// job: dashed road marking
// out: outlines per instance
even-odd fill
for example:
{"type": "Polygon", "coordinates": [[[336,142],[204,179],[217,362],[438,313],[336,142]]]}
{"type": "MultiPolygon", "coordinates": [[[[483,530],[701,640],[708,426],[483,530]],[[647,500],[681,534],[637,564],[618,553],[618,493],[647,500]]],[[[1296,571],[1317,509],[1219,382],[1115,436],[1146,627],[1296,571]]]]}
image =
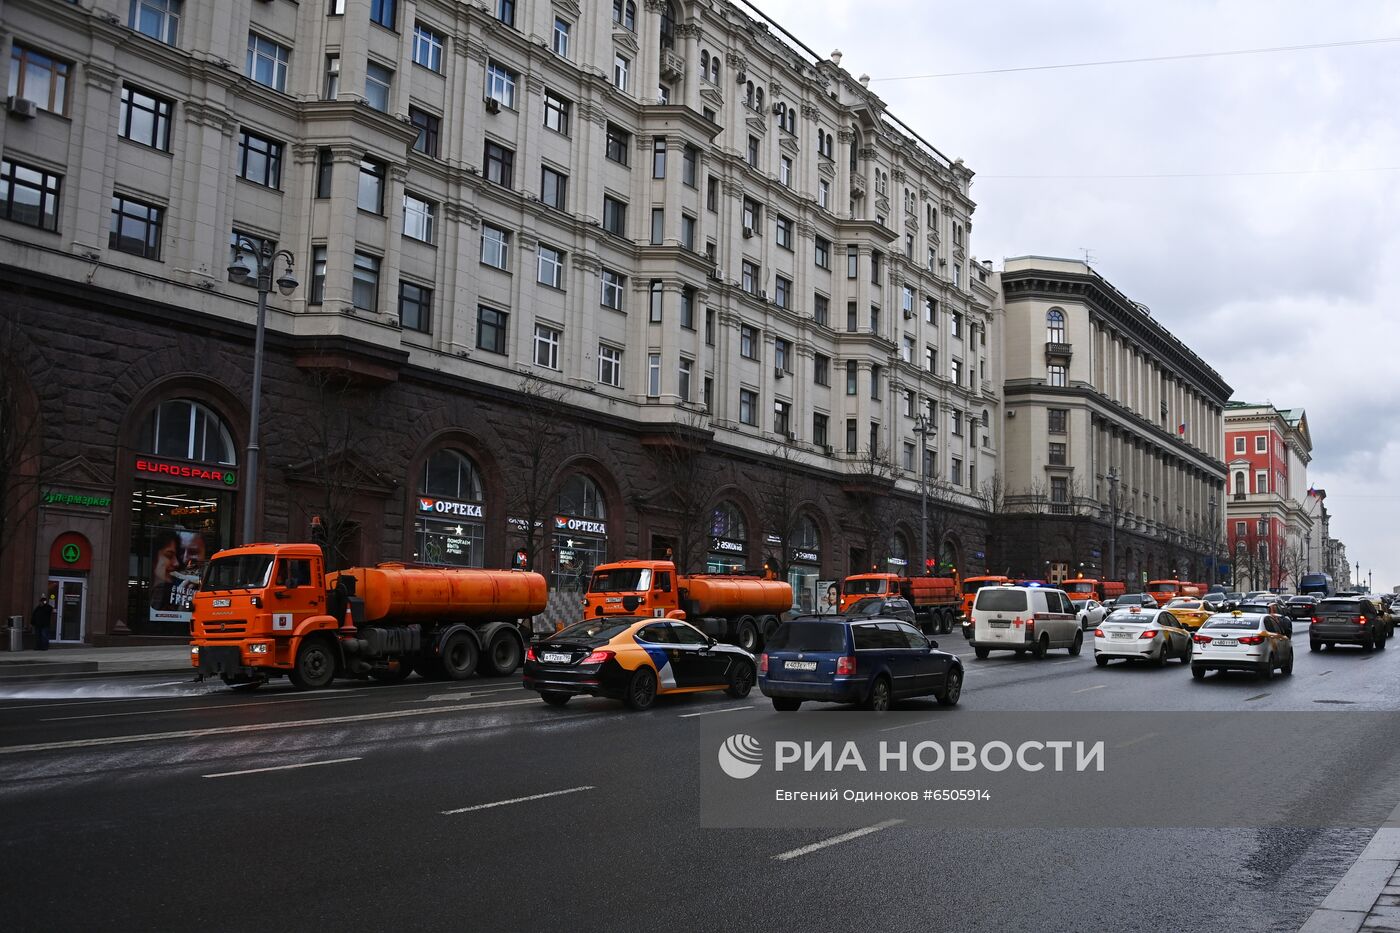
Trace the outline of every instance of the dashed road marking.
{"type": "Polygon", "coordinates": [[[1072,691],[1071,690],[1071,695],[1084,693],[1100,689],[1105,689],[1107,685],[1101,684],[1092,686],[1072,691]]]}
{"type": "Polygon", "coordinates": [[[452,815],[526,802],[564,795],[595,789],[593,785],[585,785],[572,788],[548,792],[476,805],[445,811],[441,811],[442,815],[452,815]]]}
{"type": "Polygon", "coordinates": [[[345,758],[298,763],[294,764],[207,774],[202,775],[203,778],[219,778],[297,769],[344,763],[362,760],[362,757],[349,757],[345,758]]]}
{"type": "Polygon", "coordinates": [[[714,714],[753,709],[754,705],[733,707],[682,714],[677,718],[689,718],[714,714]]]}
{"type": "Polygon", "coordinates": [[[786,861],[812,853],[828,847],[856,839],[904,823],[902,819],[891,819],[843,834],[825,839],[809,845],[775,855],[772,860],[786,861]]]}

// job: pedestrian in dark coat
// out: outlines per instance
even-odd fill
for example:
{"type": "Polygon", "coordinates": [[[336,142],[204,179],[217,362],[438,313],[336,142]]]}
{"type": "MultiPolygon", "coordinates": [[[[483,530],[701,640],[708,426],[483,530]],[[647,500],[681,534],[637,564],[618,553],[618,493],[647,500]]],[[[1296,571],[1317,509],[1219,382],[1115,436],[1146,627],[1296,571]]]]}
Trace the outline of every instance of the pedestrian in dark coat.
{"type": "Polygon", "coordinates": [[[48,650],[54,611],[48,597],[44,596],[31,613],[31,625],[35,633],[35,649],[41,651],[48,650]]]}

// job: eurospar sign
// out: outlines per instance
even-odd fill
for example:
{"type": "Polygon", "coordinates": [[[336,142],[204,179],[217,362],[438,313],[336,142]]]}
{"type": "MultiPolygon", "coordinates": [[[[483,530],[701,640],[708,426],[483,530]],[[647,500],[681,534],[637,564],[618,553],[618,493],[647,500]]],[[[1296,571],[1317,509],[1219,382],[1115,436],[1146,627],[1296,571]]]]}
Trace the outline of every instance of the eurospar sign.
{"type": "Polygon", "coordinates": [[[419,513],[432,513],[447,516],[471,518],[479,519],[483,518],[483,506],[478,503],[466,503],[427,497],[419,497],[419,513]]]}
{"type": "Polygon", "coordinates": [[[219,466],[207,466],[199,464],[163,460],[147,457],[138,457],[135,461],[135,469],[138,474],[149,477],[161,477],[230,488],[236,487],[238,482],[237,474],[235,470],[219,466]]]}

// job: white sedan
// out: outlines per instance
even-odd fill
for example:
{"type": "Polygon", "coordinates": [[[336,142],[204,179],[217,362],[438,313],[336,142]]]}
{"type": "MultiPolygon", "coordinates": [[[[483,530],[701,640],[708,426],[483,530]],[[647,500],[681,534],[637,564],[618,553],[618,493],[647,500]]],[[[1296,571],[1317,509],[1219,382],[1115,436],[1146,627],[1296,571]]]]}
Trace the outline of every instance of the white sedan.
{"type": "Polygon", "coordinates": [[[1184,665],[1191,663],[1193,651],[1192,636],[1169,611],[1150,608],[1132,607],[1112,612],[1095,630],[1094,652],[1096,665],[1103,667],[1113,658],[1152,660],[1159,667],[1171,657],[1178,657],[1184,665]]]}
{"type": "Polygon", "coordinates": [[[1076,602],[1076,613],[1081,629],[1086,631],[1096,627],[1105,617],[1109,611],[1105,606],[1093,599],[1089,599],[1082,602],[1076,602]]]}
{"type": "Polygon", "coordinates": [[[1192,665],[1192,676],[1198,680],[1204,678],[1208,670],[1240,670],[1255,671],[1262,679],[1271,679],[1276,668],[1286,675],[1291,675],[1294,661],[1292,644],[1278,618],[1272,615],[1236,611],[1212,616],[1192,637],[1197,650],[1192,665]]]}

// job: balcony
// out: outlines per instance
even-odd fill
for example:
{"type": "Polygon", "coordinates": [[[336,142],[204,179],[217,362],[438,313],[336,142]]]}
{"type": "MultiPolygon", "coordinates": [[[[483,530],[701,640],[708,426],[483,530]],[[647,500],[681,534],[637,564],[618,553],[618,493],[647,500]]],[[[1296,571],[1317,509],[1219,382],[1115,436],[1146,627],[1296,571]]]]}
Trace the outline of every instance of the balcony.
{"type": "Polygon", "coordinates": [[[661,59],[661,74],[664,80],[680,80],[684,78],[686,71],[685,61],[680,55],[668,49],[663,49],[661,59]]]}
{"type": "Polygon", "coordinates": [[[1058,363],[1068,364],[1072,358],[1072,345],[1068,343],[1056,342],[1046,342],[1046,355],[1047,363],[1053,364],[1058,363]]]}
{"type": "Polygon", "coordinates": [[[851,173],[850,177],[851,193],[851,198],[863,198],[866,193],[866,181],[863,175],[856,173],[851,173]]]}

